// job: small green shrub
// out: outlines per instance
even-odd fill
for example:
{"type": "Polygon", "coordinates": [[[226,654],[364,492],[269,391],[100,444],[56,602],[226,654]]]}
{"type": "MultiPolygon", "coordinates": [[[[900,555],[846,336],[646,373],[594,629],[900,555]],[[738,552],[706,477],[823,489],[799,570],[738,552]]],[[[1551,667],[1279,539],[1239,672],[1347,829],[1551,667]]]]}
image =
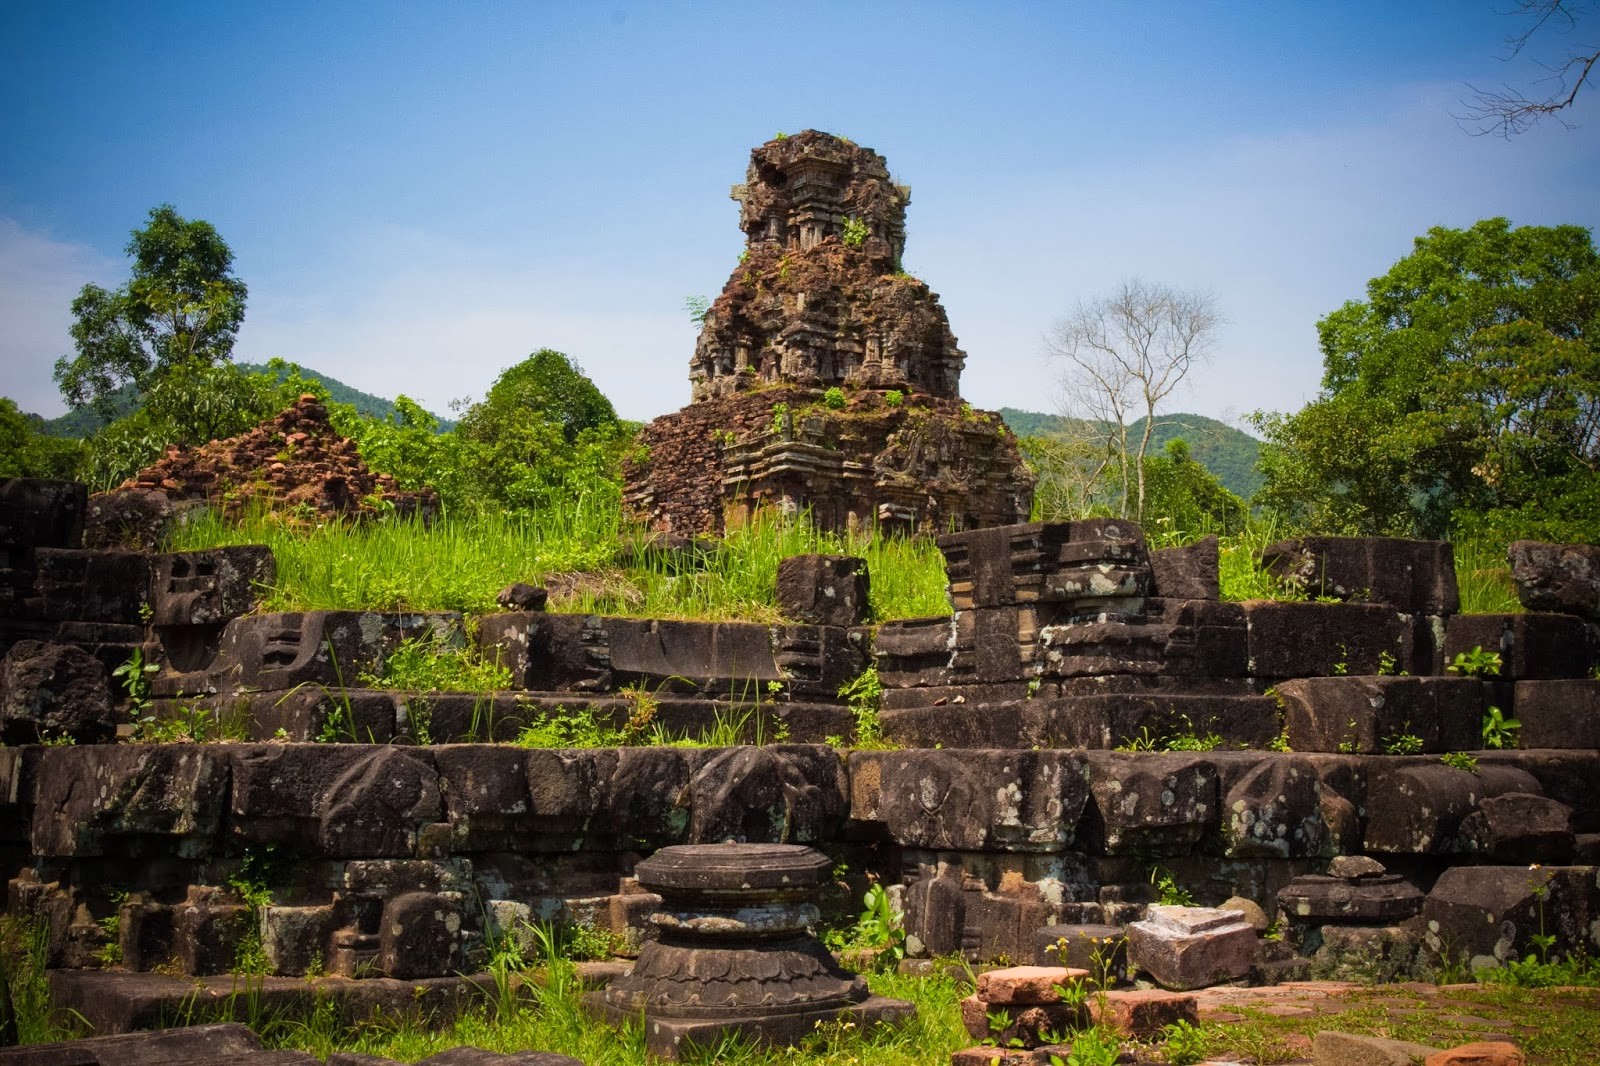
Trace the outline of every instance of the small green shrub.
{"type": "Polygon", "coordinates": [[[846,220],[843,228],[842,240],[845,245],[854,248],[858,248],[862,246],[869,234],[868,228],[864,222],[853,215],[846,220]]]}
{"type": "Polygon", "coordinates": [[[1441,762],[1450,767],[1467,771],[1473,773],[1477,773],[1478,761],[1474,756],[1464,752],[1451,752],[1441,756],[1441,762]]]}
{"type": "Polygon", "coordinates": [[[1505,716],[1498,706],[1490,705],[1482,721],[1482,736],[1485,748],[1500,750],[1517,747],[1517,732],[1522,727],[1519,720],[1505,716]]]}
{"type": "Polygon", "coordinates": [[[1498,676],[1503,666],[1502,656],[1497,652],[1485,651],[1481,646],[1476,646],[1469,652],[1456,653],[1451,663],[1446,666],[1447,671],[1471,678],[1490,678],[1498,676]]]}
{"type": "Polygon", "coordinates": [[[360,680],[366,686],[380,689],[421,692],[494,692],[510,688],[512,683],[511,671],[496,659],[492,662],[482,661],[466,644],[455,644],[441,634],[434,632],[426,635],[404,640],[383,661],[381,671],[362,673],[360,680]]]}
{"type": "Polygon", "coordinates": [[[886,391],[883,398],[887,406],[894,407],[899,407],[903,405],[905,397],[901,390],[893,389],[886,391]]]}
{"type": "Polygon", "coordinates": [[[841,410],[848,404],[845,395],[842,389],[836,386],[828,388],[823,394],[823,405],[831,410],[841,410]]]}

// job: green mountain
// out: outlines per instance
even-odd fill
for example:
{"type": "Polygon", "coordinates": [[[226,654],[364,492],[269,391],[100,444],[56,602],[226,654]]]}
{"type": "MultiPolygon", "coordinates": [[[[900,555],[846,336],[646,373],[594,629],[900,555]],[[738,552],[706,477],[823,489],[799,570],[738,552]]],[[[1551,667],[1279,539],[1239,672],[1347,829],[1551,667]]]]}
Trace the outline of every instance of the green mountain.
{"type": "MultiPolygon", "coordinates": [[[[396,411],[392,401],[354,388],[329,376],[302,366],[299,370],[303,377],[317,381],[325,387],[333,401],[353,406],[360,414],[386,420],[396,411]]],[[[39,431],[49,436],[79,439],[91,436],[104,427],[107,422],[92,410],[85,408],[51,419],[36,418],[39,431]]],[[[115,402],[117,418],[138,407],[138,395],[131,385],[125,385],[117,393],[115,402]]],[[[241,369],[251,373],[273,373],[272,369],[264,364],[240,364],[241,369]]],[[[441,431],[454,428],[454,420],[439,419],[441,431]]],[[[279,381],[288,376],[288,369],[278,373],[279,381]]]]}
{"type": "MultiPolygon", "coordinates": [[[[1247,500],[1261,487],[1262,479],[1256,468],[1260,442],[1245,432],[1214,419],[1196,414],[1179,413],[1161,416],[1152,436],[1151,454],[1159,454],[1168,440],[1180,437],[1189,444],[1192,457],[1213,473],[1226,488],[1247,500]]],[[[1018,436],[1047,436],[1065,431],[1073,420],[1061,416],[1003,408],[999,412],[1006,423],[1018,436]]],[[[1137,437],[1142,430],[1144,418],[1130,425],[1130,435],[1137,437]]]]}

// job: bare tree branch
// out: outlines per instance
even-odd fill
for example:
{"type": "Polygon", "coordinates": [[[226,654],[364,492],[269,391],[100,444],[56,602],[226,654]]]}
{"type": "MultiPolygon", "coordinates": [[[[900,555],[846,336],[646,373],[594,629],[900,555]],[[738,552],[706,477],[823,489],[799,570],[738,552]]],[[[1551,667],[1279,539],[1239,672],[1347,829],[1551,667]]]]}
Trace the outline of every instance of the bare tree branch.
{"type": "MultiPolygon", "coordinates": [[[[1590,80],[1600,62],[1600,48],[1590,43],[1569,48],[1565,56],[1553,63],[1539,63],[1549,74],[1534,84],[1554,86],[1544,96],[1530,96],[1509,84],[1496,91],[1469,86],[1474,96],[1462,102],[1463,112],[1455,115],[1459,125],[1475,135],[1495,134],[1509,139],[1532,128],[1545,118],[1554,118],[1569,130],[1575,126],[1561,114],[1573,106],[1581,90],[1590,80]]],[[[1521,54],[1537,34],[1547,26],[1554,24],[1554,33],[1572,33],[1592,5],[1588,0],[1520,0],[1510,13],[1533,20],[1523,33],[1507,38],[1507,62],[1521,54]]]]}
{"type": "Polygon", "coordinates": [[[1047,352],[1064,363],[1062,414],[1099,427],[1119,474],[1119,513],[1142,517],[1145,504],[1144,460],[1156,426],[1158,408],[1176,389],[1194,365],[1206,358],[1222,321],[1210,293],[1188,292],[1133,279],[1122,282],[1110,296],[1077,306],[1054,327],[1046,343],[1047,352]],[[1130,440],[1132,423],[1143,417],[1137,441],[1130,440]]]}

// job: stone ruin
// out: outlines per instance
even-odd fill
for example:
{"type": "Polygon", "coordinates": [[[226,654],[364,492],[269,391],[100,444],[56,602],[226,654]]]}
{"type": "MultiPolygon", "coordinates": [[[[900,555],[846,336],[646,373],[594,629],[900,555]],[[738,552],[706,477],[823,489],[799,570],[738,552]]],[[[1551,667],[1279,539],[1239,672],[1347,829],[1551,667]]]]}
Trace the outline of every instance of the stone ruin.
{"type": "Polygon", "coordinates": [[[361,457],[355,443],[337,432],[322,401],[309,392],[277,415],[238,437],[190,448],[169,445],[163,457],[107,493],[96,495],[89,501],[87,539],[95,547],[136,546],[154,550],[168,524],[196,508],[208,507],[234,517],[258,506],[319,521],[335,517],[360,518],[383,510],[431,517],[439,508],[433,491],[405,492],[398,489],[390,475],[373,473],[361,457]]]}
{"type": "MultiPolygon", "coordinates": [[[[865,626],[859,563],[807,556],[784,564],[783,625],[709,623],[509,610],[482,618],[473,634],[454,613],[257,612],[254,584],[272,579],[272,555],[261,547],[155,554],[80,548],[83,488],[60,482],[9,481],[0,486],[0,643],[0,851],[8,912],[44,921],[55,996],[105,1033],[161,1025],[201,995],[223,1011],[243,945],[256,945],[270,972],[258,991],[272,1009],[305,1009],[319,993],[358,1013],[459,1011],[489,942],[540,918],[610,930],[631,954],[660,938],[673,875],[653,875],[648,857],[685,844],[805,845],[883,881],[905,911],[911,954],[1083,967],[1095,939],[1175,995],[1200,983],[1425,973],[1448,962],[1488,967],[1527,953],[1541,930],[1563,951],[1600,948],[1600,548],[1517,544],[1511,554],[1527,612],[1462,615],[1449,544],[1382,539],[1306,538],[1268,548],[1267,563],[1314,597],[1296,602],[1222,602],[1216,541],[1152,552],[1135,524],[1111,520],[1007,526],[945,535],[951,614],[865,626]],[[361,688],[357,680],[406,637],[424,633],[500,655],[515,679],[506,693],[406,693],[361,688]],[[533,749],[507,744],[524,725],[576,711],[621,726],[642,713],[680,733],[741,713],[766,745],[533,749]],[[226,728],[232,743],[132,743],[108,673],[133,646],[158,667],[147,717],[226,728]],[[881,733],[896,749],[842,750],[825,739],[850,736],[855,718],[837,693],[872,663],[884,687],[881,733]],[[1491,706],[1519,722],[1515,748],[1483,750],[1481,724],[1491,706]],[[1445,668],[1478,647],[1500,653],[1498,672],[1475,677],[1445,668]],[[1158,879],[1190,892],[1201,908],[1159,907],[1158,879]],[[266,890],[270,903],[240,895],[246,880],[266,890]],[[1275,915],[1282,940],[1258,935],[1275,915]]],[[[855,994],[832,978],[830,1008],[848,1009],[855,994]]]]}
{"type": "Polygon", "coordinates": [[[958,386],[964,359],[936,294],[900,268],[910,187],[893,183],[883,157],[841,138],[810,130],[754,148],[746,181],[733,189],[747,243],[739,264],[707,312],[691,363],[691,404],[646,426],[640,439],[644,449],[626,468],[626,506],[661,533],[694,536],[748,523],[762,507],[791,513],[806,508],[823,528],[872,527],[933,533],[1022,521],[1029,513],[1033,481],[1000,417],[962,404],[958,386]],[[838,389],[832,408],[824,400],[829,389],[838,389]]]}

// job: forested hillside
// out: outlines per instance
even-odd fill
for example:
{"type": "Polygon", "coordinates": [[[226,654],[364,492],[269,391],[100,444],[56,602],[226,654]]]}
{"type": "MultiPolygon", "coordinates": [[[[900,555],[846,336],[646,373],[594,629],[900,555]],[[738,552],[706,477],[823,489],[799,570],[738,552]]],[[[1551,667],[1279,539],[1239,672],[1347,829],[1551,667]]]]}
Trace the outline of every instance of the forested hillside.
{"type": "MultiPolygon", "coordinates": [[[[1218,478],[1225,487],[1247,501],[1263,483],[1256,465],[1260,442],[1245,432],[1212,418],[1196,414],[1178,413],[1161,417],[1153,434],[1150,455],[1159,455],[1168,440],[1181,437],[1190,445],[1192,456],[1218,478]]],[[[1000,414],[1010,428],[1019,436],[1047,436],[1061,432],[1072,421],[1061,416],[1001,407],[1000,414]]],[[[1135,438],[1142,432],[1143,419],[1138,419],[1130,428],[1130,435],[1135,438]]]]}

